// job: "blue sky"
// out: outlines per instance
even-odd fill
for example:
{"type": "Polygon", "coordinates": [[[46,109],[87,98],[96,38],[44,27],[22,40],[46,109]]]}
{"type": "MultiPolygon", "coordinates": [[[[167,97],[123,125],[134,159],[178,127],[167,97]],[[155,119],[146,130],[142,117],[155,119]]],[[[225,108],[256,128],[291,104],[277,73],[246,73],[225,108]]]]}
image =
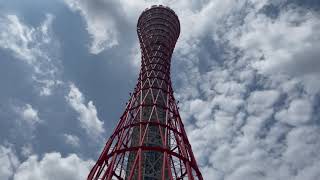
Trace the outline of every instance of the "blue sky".
{"type": "Polygon", "coordinates": [[[294,1],[278,0],[190,0],[178,1],[166,0],[158,1],[136,0],[67,0],[45,1],[41,0],[11,1],[0,0],[0,179],[28,180],[47,179],[84,179],[111,133],[123,111],[127,100],[136,83],[140,64],[140,55],[136,29],[136,23],[141,11],[154,4],[169,5],[179,16],[181,24],[181,33],[172,58],[172,79],[176,99],[180,101],[180,112],[196,158],[205,179],[229,180],[242,179],[270,179],[320,180],[320,108],[319,104],[320,96],[320,3],[316,0],[294,1]]]}

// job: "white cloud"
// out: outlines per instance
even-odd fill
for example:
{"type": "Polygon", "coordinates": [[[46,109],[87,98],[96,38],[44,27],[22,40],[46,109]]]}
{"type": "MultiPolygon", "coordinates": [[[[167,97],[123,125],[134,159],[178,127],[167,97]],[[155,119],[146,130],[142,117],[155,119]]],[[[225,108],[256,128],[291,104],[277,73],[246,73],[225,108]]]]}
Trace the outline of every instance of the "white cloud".
{"type": "Polygon", "coordinates": [[[21,151],[21,155],[24,157],[29,157],[33,152],[33,148],[31,144],[24,144],[26,145],[22,146],[21,151]]]}
{"type": "Polygon", "coordinates": [[[70,134],[63,134],[63,136],[65,140],[66,144],[70,145],[74,147],[79,147],[80,145],[80,143],[79,145],[80,141],[78,137],[74,135],[70,134]]]}
{"type": "Polygon", "coordinates": [[[277,113],[275,117],[282,122],[295,126],[297,126],[302,125],[307,123],[311,120],[312,114],[312,105],[309,100],[303,99],[294,99],[289,105],[288,109],[284,109],[277,113]]]}
{"type": "Polygon", "coordinates": [[[20,108],[20,113],[22,120],[23,120],[28,124],[31,126],[34,126],[36,124],[41,122],[41,121],[38,115],[38,110],[34,109],[30,104],[26,104],[26,105],[20,108]]]}
{"type": "Polygon", "coordinates": [[[320,159],[317,155],[308,165],[309,157],[318,146],[319,142],[316,138],[318,131],[318,125],[312,123],[312,119],[318,118],[313,106],[314,95],[320,92],[318,87],[319,65],[316,61],[318,45],[318,31],[315,30],[319,21],[318,14],[290,6],[280,9],[279,17],[271,18],[263,14],[264,6],[274,2],[268,1],[252,1],[232,2],[212,1],[210,6],[201,7],[195,11],[191,8],[176,8],[182,24],[182,34],[177,45],[175,62],[180,70],[172,74],[174,81],[180,83],[175,92],[180,102],[180,111],[185,123],[189,138],[205,179],[300,179],[319,179],[319,173],[315,170],[320,159]],[[292,135],[298,133],[302,138],[306,132],[312,134],[307,139],[299,138],[299,142],[292,142],[292,135]],[[302,155],[298,160],[294,160],[293,154],[298,152],[302,155]],[[216,13],[213,9],[225,12],[217,12],[218,16],[214,17],[211,13],[216,13]],[[296,127],[288,126],[287,123],[296,127]]]}
{"type": "Polygon", "coordinates": [[[35,108],[30,104],[26,103],[27,104],[19,105],[14,105],[12,108],[15,113],[16,113],[17,117],[16,117],[14,130],[15,132],[17,131],[23,138],[27,138],[24,140],[32,140],[35,136],[34,135],[35,130],[38,128],[39,124],[43,123],[45,122],[41,119],[40,119],[38,110],[35,108]]]}
{"type": "Polygon", "coordinates": [[[257,68],[263,72],[273,73],[278,71],[282,71],[293,74],[318,72],[319,63],[315,60],[319,55],[316,49],[318,49],[320,44],[320,39],[311,37],[320,35],[317,30],[320,25],[320,21],[317,14],[313,14],[310,12],[301,12],[294,10],[283,11],[277,19],[273,20],[263,15],[259,15],[247,19],[247,23],[244,31],[239,41],[240,42],[239,46],[247,49],[247,52],[256,53],[259,49],[264,56],[265,60],[259,61],[254,64],[257,68]]]}
{"type": "Polygon", "coordinates": [[[7,147],[0,145],[0,165],[1,163],[0,170],[0,179],[5,180],[9,180],[7,179],[11,178],[14,173],[15,169],[19,164],[19,161],[15,153],[12,149],[13,148],[7,147]]]}
{"type": "Polygon", "coordinates": [[[24,162],[20,162],[15,152],[10,146],[8,147],[0,145],[0,164],[1,162],[0,171],[0,180],[7,180],[11,179],[16,180],[54,180],[58,179],[65,180],[72,180],[85,179],[89,171],[93,164],[93,160],[84,160],[79,157],[75,154],[70,154],[64,157],[58,152],[45,153],[41,159],[38,155],[30,155],[24,162]]]}
{"type": "Polygon", "coordinates": [[[95,138],[99,137],[105,131],[103,127],[103,122],[98,118],[97,113],[96,107],[94,106],[92,101],[89,101],[88,104],[85,104],[85,99],[82,94],[77,87],[73,84],[70,85],[70,90],[68,96],[66,96],[66,99],[69,104],[75,111],[79,113],[79,117],[78,118],[80,122],[80,125],[90,137],[95,138]]]}
{"type": "Polygon", "coordinates": [[[30,156],[26,161],[22,162],[16,170],[14,176],[14,180],[44,180],[42,179],[50,180],[54,180],[58,179],[65,180],[73,180],[84,179],[86,178],[90,168],[94,162],[90,160],[83,160],[79,158],[76,154],[71,154],[63,158],[60,153],[56,152],[51,152],[53,153],[48,153],[44,154],[43,158],[41,159],[36,155],[30,156]]]}
{"type": "Polygon", "coordinates": [[[287,138],[286,144],[288,147],[284,153],[283,157],[287,163],[291,166],[292,170],[298,172],[298,174],[305,174],[304,170],[310,169],[308,170],[310,175],[308,176],[319,175],[319,171],[310,172],[309,170],[314,168],[319,161],[320,157],[319,153],[317,153],[320,147],[320,131],[319,127],[311,126],[302,126],[294,129],[288,133],[287,138]]]}
{"type": "Polygon", "coordinates": [[[311,94],[315,94],[320,91],[320,87],[318,81],[318,77],[320,73],[320,62],[317,60],[320,55],[318,50],[320,46],[319,32],[318,30],[320,26],[319,14],[315,12],[306,10],[297,6],[296,8],[286,8],[280,11],[278,18],[273,19],[264,14],[252,14],[244,19],[244,24],[240,27],[234,27],[229,36],[229,41],[236,47],[241,49],[250,62],[251,66],[256,69],[261,73],[274,78],[279,78],[278,76],[282,74],[289,75],[291,79],[293,78],[304,84],[306,91],[311,94]]]}
{"type": "Polygon", "coordinates": [[[113,10],[110,8],[116,7],[112,4],[116,4],[112,1],[104,1],[100,0],[96,1],[78,0],[65,0],[65,2],[72,11],[79,12],[84,19],[86,23],[86,28],[92,40],[90,47],[90,52],[94,54],[98,54],[104,50],[112,47],[118,45],[118,30],[116,26],[115,21],[109,11],[113,10]]]}
{"type": "Polygon", "coordinates": [[[34,62],[34,60],[39,52],[35,49],[34,51],[28,47],[29,43],[34,41],[33,32],[36,30],[32,28],[31,29],[20,22],[20,21],[16,15],[7,15],[6,17],[2,17],[1,20],[1,29],[3,30],[1,34],[1,39],[0,43],[2,48],[8,49],[12,51],[20,58],[24,60],[29,64],[35,63],[34,62]]]}
{"type": "Polygon", "coordinates": [[[319,162],[315,162],[312,166],[308,166],[302,170],[300,172],[295,178],[295,180],[307,179],[310,180],[315,180],[319,179],[320,175],[320,171],[319,173],[318,168],[320,167],[320,163],[319,162]]]}
{"type": "Polygon", "coordinates": [[[251,92],[251,94],[249,98],[248,99],[248,112],[252,114],[258,114],[264,111],[269,108],[273,108],[272,107],[276,102],[278,99],[280,95],[279,92],[278,92],[274,90],[267,90],[265,91],[257,91],[251,92]]]}
{"type": "Polygon", "coordinates": [[[59,46],[56,40],[52,39],[51,25],[54,19],[51,14],[47,14],[45,19],[39,26],[35,27],[29,26],[24,23],[20,20],[18,16],[14,15],[0,16],[0,48],[10,51],[13,55],[22,61],[29,65],[32,70],[31,77],[37,84],[37,89],[40,95],[46,96],[51,94],[53,87],[57,84],[59,84],[56,76],[58,72],[56,65],[56,60],[54,56],[59,46]]]}

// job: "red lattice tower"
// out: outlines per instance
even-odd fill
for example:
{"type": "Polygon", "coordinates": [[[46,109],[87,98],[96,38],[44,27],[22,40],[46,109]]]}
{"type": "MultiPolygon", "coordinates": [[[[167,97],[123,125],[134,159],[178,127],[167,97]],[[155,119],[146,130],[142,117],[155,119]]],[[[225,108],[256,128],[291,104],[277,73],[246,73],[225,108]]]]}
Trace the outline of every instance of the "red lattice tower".
{"type": "Polygon", "coordinates": [[[178,110],[173,94],[170,76],[170,64],[173,51],[180,32],[180,25],[178,17],[170,8],[159,5],[160,6],[153,6],[142,13],[138,20],[137,29],[142,54],[141,67],[138,82],[122,116],[116,128],[108,141],[98,160],[88,176],[88,179],[99,179],[153,180],[203,179],[196,162],[181,119],[178,110]]]}

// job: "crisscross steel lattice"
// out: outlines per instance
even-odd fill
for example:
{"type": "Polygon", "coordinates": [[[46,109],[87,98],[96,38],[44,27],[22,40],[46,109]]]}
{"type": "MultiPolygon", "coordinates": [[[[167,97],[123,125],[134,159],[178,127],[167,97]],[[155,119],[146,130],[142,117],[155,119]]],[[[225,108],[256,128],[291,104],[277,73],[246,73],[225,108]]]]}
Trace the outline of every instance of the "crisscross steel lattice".
{"type": "Polygon", "coordinates": [[[177,15],[169,7],[159,6],[153,6],[142,13],[138,21],[137,30],[142,54],[141,61],[141,68],[137,84],[115,130],[107,142],[98,160],[88,176],[88,179],[125,180],[161,180],[198,179],[203,180],[196,162],[182,122],[178,110],[177,105],[174,99],[170,76],[170,64],[173,51],[180,32],[180,24],[177,15]]]}

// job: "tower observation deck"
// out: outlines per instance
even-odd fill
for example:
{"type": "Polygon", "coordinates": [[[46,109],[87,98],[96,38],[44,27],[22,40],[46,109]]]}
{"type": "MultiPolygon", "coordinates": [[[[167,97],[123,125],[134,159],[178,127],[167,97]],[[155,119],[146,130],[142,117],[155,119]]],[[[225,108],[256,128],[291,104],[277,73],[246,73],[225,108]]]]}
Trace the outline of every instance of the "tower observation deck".
{"type": "Polygon", "coordinates": [[[141,54],[141,66],[138,81],[117,126],[105,146],[98,160],[88,175],[88,179],[119,180],[191,180],[198,179],[202,180],[202,176],[196,162],[181,119],[178,110],[173,94],[170,76],[170,71],[171,57],[176,43],[180,33],[180,23],[178,17],[172,9],[160,5],[149,8],[143,11],[139,18],[137,26],[137,32],[140,44],[141,54]]]}

